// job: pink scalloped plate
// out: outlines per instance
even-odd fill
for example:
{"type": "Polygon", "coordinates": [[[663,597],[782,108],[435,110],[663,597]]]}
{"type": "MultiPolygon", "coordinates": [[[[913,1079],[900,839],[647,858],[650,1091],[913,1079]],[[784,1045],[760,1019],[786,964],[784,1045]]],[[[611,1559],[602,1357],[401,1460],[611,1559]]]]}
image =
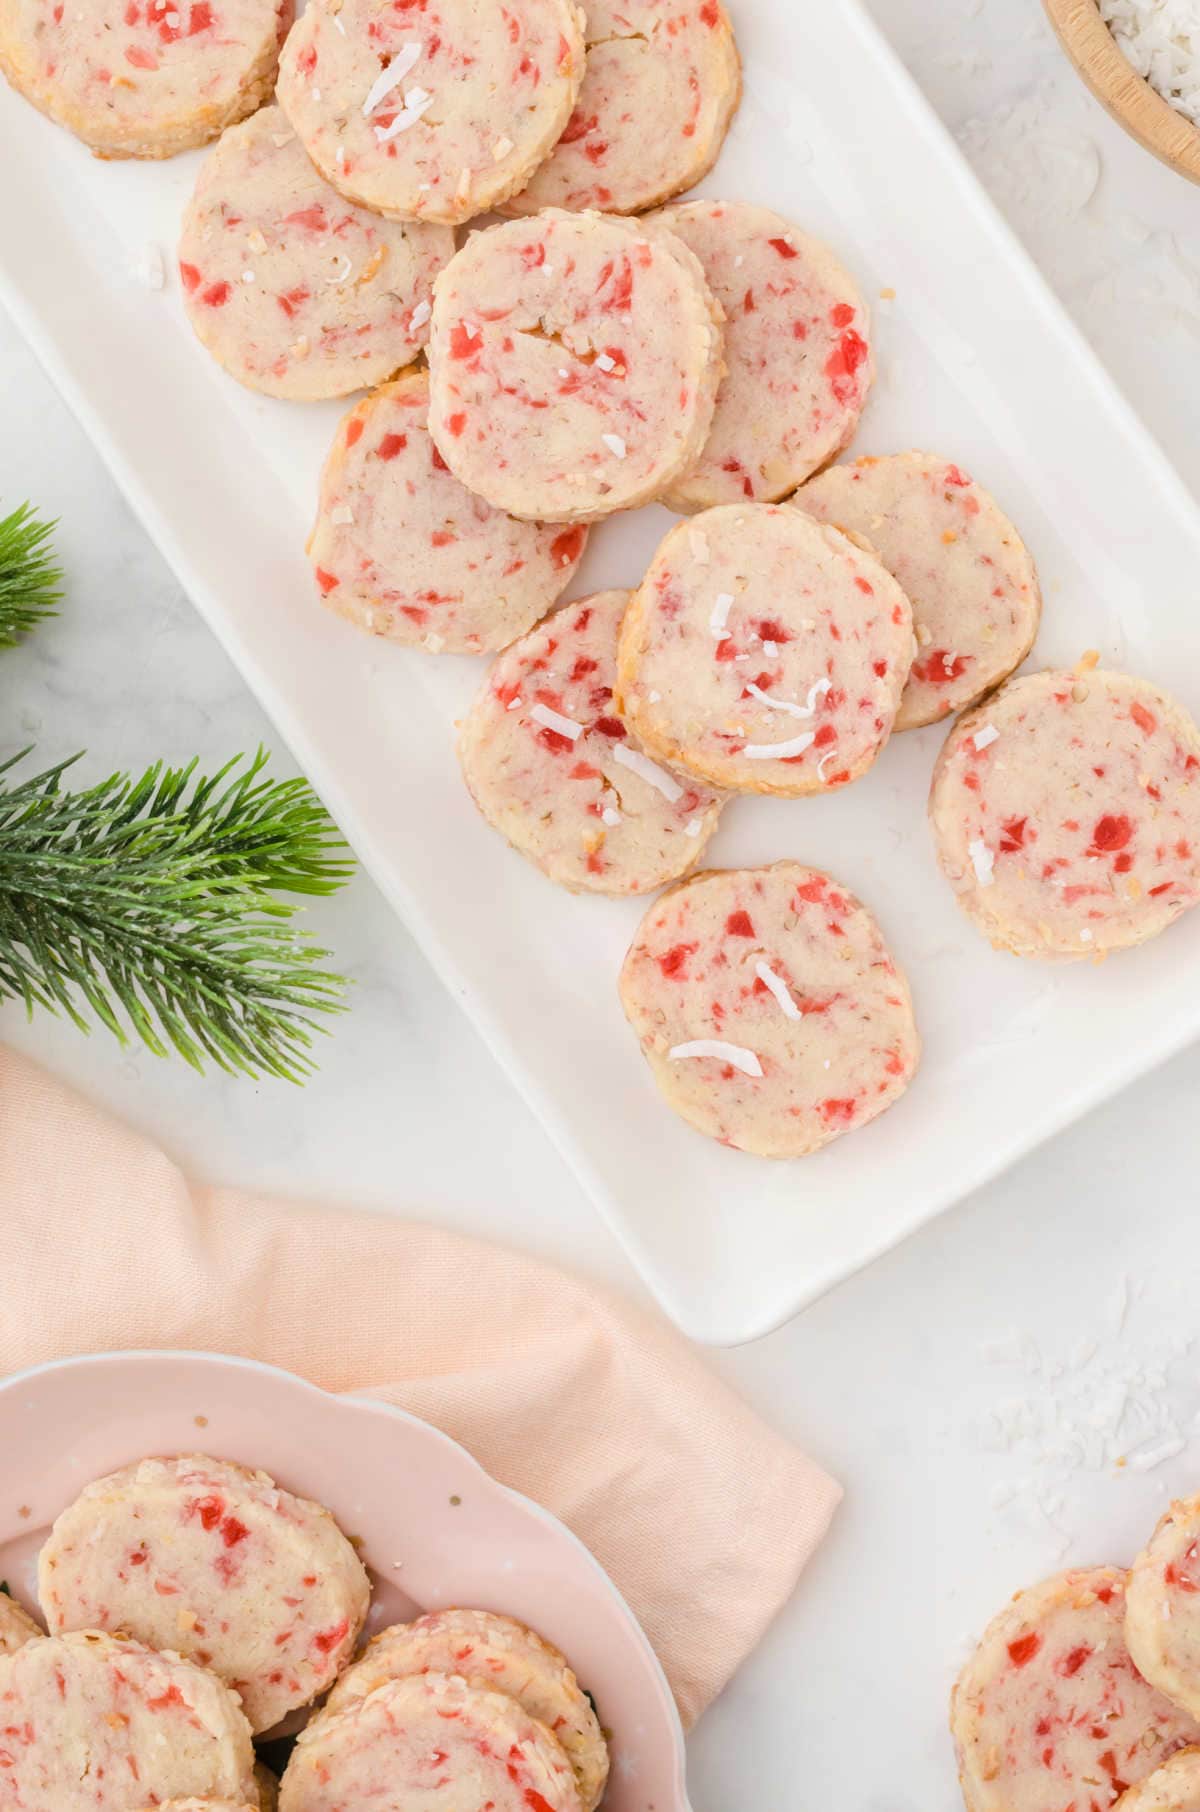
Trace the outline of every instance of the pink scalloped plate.
{"type": "Polygon", "coordinates": [[[49,1524],[88,1481],[141,1457],[198,1450],[265,1469],[282,1485],[327,1505],[343,1529],[358,1539],[376,1589],[371,1618],[373,1629],[442,1605],[469,1605],[513,1614],[560,1647],[595,1701],[611,1740],[613,1767],[603,1812],[688,1812],[682,1727],[663,1671],[629,1607],[584,1545],[546,1510],[489,1477],[462,1447],[427,1423],[371,1398],[332,1395],[286,1372],[245,1360],[200,1353],[151,1351],[83,1357],[38,1367],[0,1382],[0,1578],[34,1609],[35,1562],[49,1524]]]}

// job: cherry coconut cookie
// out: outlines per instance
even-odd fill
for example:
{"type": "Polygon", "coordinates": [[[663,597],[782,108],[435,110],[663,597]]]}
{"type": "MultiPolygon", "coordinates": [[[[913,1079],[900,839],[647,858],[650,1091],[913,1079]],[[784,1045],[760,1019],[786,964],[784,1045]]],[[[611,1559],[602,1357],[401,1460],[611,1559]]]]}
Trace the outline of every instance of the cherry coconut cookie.
{"type": "Polygon", "coordinates": [[[1133,947],[1158,934],[1200,899],[1200,731],[1179,705],[1151,683],[1122,673],[1080,669],[1050,671],[1015,679],[959,721],[945,743],[935,770],[928,808],[939,860],[961,907],[999,949],[1045,958],[1081,958],[1133,947]]]}
{"type": "Polygon", "coordinates": [[[540,1725],[552,1731],[571,1761],[583,1812],[593,1812],[603,1794],[609,1770],[608,1748],[593,1709],[561,1652],[512,1617],[467,1608],[427,1613],[411,1623],[386,1629],[373,1639],[364,1654],[339,1680],[324,1707],[326,1715],[344,1709],[391,1680],[433,1673],[452,1674],[472,1687],[509,1695],[540,1725]]]}
{"type": "Polygon", "coordinates": [[[256,1806],[252,1734],[236,1697],[215,1675],[172,1654],[160,1653],[127,1638],[83,1631],[32,1643],[0,1659],[1,1803],[15,1812],[125,1812],[144,1797],[152,1807],[177,1799],[256,1806]]]}
{"type": "Polygon", "coordinates": [[[664,502],[683,512],[739,500],[775,501],[789,494],[847,445],[855,432],[874,374],[868,312],[858,288],[829,248],[768,209],[748,203],[704,199],[671,206],[651,217],[686,243],[700,261],[713,294],[723,308],[726,373],[720,385],[712,427],[698,463],[673,485],[664,502]]]}
{"type": "Polygon", "coordinates": [[[559,1740],[510,1696],[469,1685],[460,1677],[435,1672],[388,1681],[335,1713],[321,1712],[300,1735],[281,1784],[280,1812],[347,1812],[348,1807],[396,1805],[408,1808],[486,1808],[496,1812],[582,1812],[574,1775],[559,1740]]]}
{"type": "Polygon", "coordinates": [[[814,517],[866,538],[912,600],[917,650],[896,721],[897,731],[928,724],[960,710],[999,684],[1026,658],[1037,632],[1042,604],[1034,562],[1019,535],[992,497],[956,464],[929,453],[914,451],[888,457],[866,457],[828,469],[806,485],[794,501],[814,517]]]}
{"type": "Polygon", "coordinates": [[[267,107],[225,133],[203,164],[184,221],[178,254],[186,310],[198,338],[228,372],[248,387],[279,397],[306,401],[339,396],[386,379],[416,356],[427,339],[434,277],[454,252],[453,232],[433,224],[389,222],[348,202],[318,175],[279,107],[267,107]]]}
{"type": "Polygon", "coordinates": [[[1132,1567],[1127,1591],[1125,1637],[1139,1671],[1178,1705],[1200,1719],[1200,1496],[1172,1504],[1158,1524],[1149,1543],[1132,1567]]]}
{"type": "Polygon", "coordinates": [[[1122,1812],[1200,1812],[1200,1748],[1191,1747],[1180,1751],[1137,1785],[1128,1789],[1121,1802],[1122,1812]]]}
{"type": "Polygon", "coordinates": [[[29,1642],[45,1637],[45,1632],[34,1619],[7,1591],[0,1589],[0,1655],[12,1653],[29,1642]]]}
{"type": "Polygon", "coordinates": [[[308,546],[320,595],[331,609],[372,633],[435,652],[476,653],[502,648],[544,616],[569,582],[586,544],[586,528],[517,521],[464,488],[445,465],[427,429],[429,386],[426,372],[410,371],[357,404],[341,422],[322,474],[318,515],[308,546]]]}
{"type": "Polygon", "coordinates": [[[582,83],[585,54],[581,10],[570,0],[405,0],[385,7],[372,0],[313,0],[290,33],[281,58],[278,98],[319,171],[347,197],[386,216],[457,224],[498,205],[521,188],[566,127],[582,83]]]}
{"type": "Polygon", "coordinates": [[[798,797],[848,784],[870,768],[891,732],[912,654],[911,611],[907,597],[874,556],[840,533],[785,505],[722,505],[675,526],[663,541],[627,610],[619,636],[616,708],[651,753],[722,788],[798,797]]]}
{"type": "Polygon", "coordinates": [[[668,770],[641,751],[613,707],[617,632],[630,593],[610,590],[566,605],[506,651],[496,663],[462,726],[458,749],[467,785],[485,818],[551,879],[570,889],[613,894],[645,893],[691,869],[716,827],[723,799],[710,789],[668,770]]]}
{"type": "Polygon", "coordinates": [[[532,212],[547,206],[636,214],[698,183],[716,161],[741,95],[740,65],[732,28],[720,0],[587,0],[587,61],[581,93],[565,132],[526,188],[505,205],[508,212],[532,212]]]}
{"type": "Polygon", "coordinates": [[[274,81],[280,44],[292,20],[292,0],[0,0],[0,70],[25,98],[103,157],[163,158],[205,143],[263,103],[274,81]]]}
{"type": "Polygon", "coordinates": [[[306,1704],[328,1688],[352,1655],[370,1603],[369,1581],[357,1555],[326,1510],[278,1488],[266,1474],[203,1456],[141,1462],[89,1485],[55,1523],[39,1557],[39,1598],[51,1630],[121,1630],[162,1649],[173,1649],[203,1665],[235,1689],[255,1732],[271,1728],[291,1709],[306,1704]]]}
{"type": "Polygon", "coordinates": [[[698,456],[709,431],[721,368],[720,316],[694,254],[665,230],[622,219],[550,210],[531,219],[509,222],[472,235],[436,282],[430,347],[431,433],[460,482],[499,508],[525,518],[567,521],[595,519],[651,500],[669,487],[698,456]]]}
{"type": "Polygon", "coordinates": [[[680,883],[653,904],[640,926],[620,974],[620,998],[661,1094],[690,1125],[729,1146],[768,1158],[808,1156],[839,1136],[868,1124],[902,1095],[916,1071],[920,1050],[909,989],[868,909],[825,874],[785,860],[763,869],[712,871],[680,883]]]}
{"type": "Polygon", "coordinates": [[[1107,1812],[1125,1791],[1151,1774],[1177,1750],[1200,1739],[1200,1728],[1139,1674],[1123,1639],[1126,1575],[1118,1569],[1105,1567],[1064,1573],[1018,1595],[989,1626],[953,1689],[951,1720],[967,1812],[1064,1812],[1073,1803],[1079,1812],[1107,1812]]]}

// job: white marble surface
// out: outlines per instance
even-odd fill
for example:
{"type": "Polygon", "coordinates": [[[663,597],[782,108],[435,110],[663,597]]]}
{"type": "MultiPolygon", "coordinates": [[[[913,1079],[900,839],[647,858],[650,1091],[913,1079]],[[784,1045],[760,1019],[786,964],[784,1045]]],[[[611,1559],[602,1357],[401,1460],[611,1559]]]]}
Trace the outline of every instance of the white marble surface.
{"type": "MultiPolygon", "coordinates": [[[[1187,1355],[1200,1048],[1152,1076],[770,1339],[712,1362],[844,1480],[848,1498],[833,1533],[779,1624],[691,1740],[696,1812],[831,1806],[842,1812],[948,1812],[957,1802],[943,1701],[964,1641],[1014,1587],[1065,1562],[1128,1557],[1170,1490],[1197,1486],[1200,1444],[1190,1438],[1200,1396],[1187,1355]],[[1114,1467],[1115,1452],[1181,1440],[1184,1451],[1149,1471],[1114,1467]]],[[[206,1079],[43,1019],[28,1027],[12,1005],[0,1008],[0,1032],[216,1178],[419,1213],[525,1245],[636,1291],[625,1261],[540,1131],[372,887],[362,880],[314,917],[356,983],[354,1002],[306,1092],[206,1079]]],[[[1056,288],[1199,493],[1200,487],[1200,194],[1128,143],[1076,83],[1032,0],[872,0],[874,12],[1056,288]]],[[[61,517],[71,599],[62,618],[0,664],[3,747],[34,740],[46,760],[87,746],[89,769],[197,752],[209,762],[275,737],[14,333],[0,318],[0,500],[29,495],[61,517]]]]}

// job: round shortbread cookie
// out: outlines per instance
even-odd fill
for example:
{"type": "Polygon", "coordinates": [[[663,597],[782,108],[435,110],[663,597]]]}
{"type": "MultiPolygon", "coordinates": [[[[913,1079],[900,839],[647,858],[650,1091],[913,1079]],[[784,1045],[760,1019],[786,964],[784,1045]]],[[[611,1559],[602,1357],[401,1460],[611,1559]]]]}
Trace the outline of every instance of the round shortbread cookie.
{"type": "Polygon", "coordinates": [[[664,230],[621,219],[552,210],[474,234],[437,279],[429,353],[431,373],[431,431],[450,467],[467,487],[516,516],[547,520],[591,520],[659,496],[692,462],[708,434],[721,368],[720,315],[693,254],[664,230]]]}
{"type": "Polygon", "coordinates": [[[388,222],[349,202],[319,176],[279,108],[267,107],[223,135],[200,169],[195,192],[185,214],[179,249],[179,267],[188,317],[202,344],[231,375],[252,389],[296,401],[337,397],[386,379],[417,356],[427,338],[434,278],[455,251],[451,229],[420,223],[388,222]]]}
{"type": "Polygon", "coordinates": [[[129,1812],[132,1792],[146,1795],[153,1806],[173,1798],[230,1801],[236,1806],[256,1804],[251,1733],[235,1695],[212,1674],[170,1653],[158,1653],[130,1639],[91,1632],[79,1632],[31,1643],[0,1659],[0,1733],[20,1732],[19,1741],[1,1740],[0,1805],[46,1812],[129,1812]]]}
{"type": "Polygon", "coordinates": [[[866,538],[911,599],[918,648],[895,723],[897,731],[925,725],[964,708],[1004,680],[1027,656],[1038,630],[1042,601],[1033,560],[1014,527],[989,494],[955,464],[928,453],[913,451],[888,457],[867,457],[824,471],[793,500],[817,519],[866,538]]]}
{"type": "Polygon", "coordinates": [[[1134,1562],[1128,1582],[1125,1633],[1129,1649],[1140,1672],[1176,1703],[1200,1720],[1200,1496],[1174,1502],[1161,1518],[1147,1546],[1134,1562]]]}
{"type": "Polygon", "coordinates": [[[877,1117],[907,1089],[918,1064],[920,1048],[908,986],[868,909],[828,876],[788,860],[763,869],[710,871],[678,884],[649,908],[625,960],[620,979],[621,1002],[663,1097],[690,1125],[736,1149],[774,1158],[802,1157],[877,1117]]]}
{"type": "Polygon", "coordinates": [[[1129,1788],[1120,1801],[1121,1812],[1200,1812],[1200,1748],[1190,1747],[1178,1752],[1137,1785],[1129,1788]]]}
{"type": "Polygon", "coordinates": [[[1157,935],[1200,899],[1200,731],[1179,705],[1147,681],[1108,671],[1049,671],[1014,679],[954,725],[935,767],[928,808],[940,864],[961,906],[997,947],[1025,956],[1079,958],[1135,946],[1157,935]]]}
{"type": "Polygon", "coordinates": [[[503,1693],[517,1700],[527,1713],[554,1734],[572,1764],[583,1812],[592,1812],[603,1794],[609,1767],[608,1750],[595,1713],[561,1652],[513,1618],[492,1612],[457,1608],[426,1614],[409,1624],[388,1628],[375,1637],[363,1655],[339,1680],[324,1707],[326,1714],[341,1710],[390,1680],[428,1673],[443,1673],[464,1679],[469,1686],[503,1693]]]}
{"type": "Polygon", "coordinates": [[[1072,1802],[1079,1812],[1107,1812],[1125,1790],[1153,1772],[1170,1754],[1200,1737],[1196,1726],[1137,1673],[1122,1636],[1126,1576],[1120,1569],[1105,1567],[1062,1573],[1018,1595],[989,1625],[954,1687],[951,1703],[951,1728],[958,1755],[960,1779],[968,1812],[1062,1812],[1072,1802]]]}
{"type": "Polygon", "coordinates": [[[468,1685],[462,1678],[432,1673],[387,1681],[334,1714],[320,1713],[300,1736],[281,1783],[280,1812],[343,1812],[348,1807],[394,1804],[409,1812],[487,1808],[493,1812],[582,1812],[573,1774],[561,1745],[545,1726],[529,1716],[513,1697],[468,1685]]]}
{"type": "Polygon", "coordinates": [[[0,1590],[0,1654],[12,1653],[31,1641],[44,1638],[45,1632],[28,1612],[6,1591],[0,1590]]]}
{"type": "Polygon", "coordinates": [[[874,374],[868,311],[856,285],[829,248],[768,209],[748,203],[704,199],[672,206],[651,217],[682,239],[699,258],[712,292],[724,310],[725,375],[720,387],[711,431],[698,462],[674,485],[664,502],[683,512],[744,499],[773,502],[785,496],[844,448],[854,435],[874,374]]]}
{"type": "Polygon", "coordinates": [[[341,422],[322,474],[317,518],[308,546],[319,591],[328,606],[369,632],[435,652],[474,653],[500,649],[539,621],[565,589],[583,553],[587,532],[583,526],[545,525],[513,519],[465,489],[447,468],[428,432],[428,375],[417,369],[363,399],[341,422]]]}
{"type": "Polygon", "coordinates": [[[29,101],[104,157],[162,158],[205,143],[267,100],[275,74],[280,44],[293,16],[292,0],[0,0],[0,70],[29,101]]]}
{"type": "Polygon", "coordinates": [[[238,1692],[253,1730],[263,1731],[328,1688],[353,1653],[369,1604],[369,1580],[353,1548],[324,1508],[279,1489],[267,1475],[204,1456],[145,1460],[90,1485],[56,1521],[39,1557],[39,1598],[52,1632],[73,1629],[120,1630],[161,1649],[175,1649],[213,1672],[238,1692]]]}
{"type": "Polygon", "coordinates": [[[496,206],[522,187],[567,125],[582,82],[585,57],[581,10],[570,0],[404,0],[382,7],[373,0],[312,0],[290,34],[280,59],[278,97],[318,170],[347,197],[384,215],[457,224],[496,206]]]}
{"type": "Polygon", "coordinates": [[[673,527],[661,544],[624,617],[618,648],[617,708],[652,754],[727,789],[797,797],[848,784],[870,768],[890,734],[911,657],[911,610],[904,593],[876,559],[845,536],[786,505],[723,505],[673,527]]]}
{"type": "Polygon", "coordinates": [[[505,205],[505,212],[532,212],[548,206],[632,214],[650,207],[698,183],[716,161],[741,95],[741,71],[733,31],[720,0],[587,0],[587,61],[580,95],[564,133],[525,189],[505,205]]]}
{"type": "Polygon", "coordinates": [[[500,656],[461,727],[458,749],[466,783],[485,818],[551,879],[570,889],[622,895],[647,892],[691,869],[716,827],[723,799],[696,781],[670,773],[642,752],[613,707],[617,632],[630,593],[610,590],[564,606],[500,656]]]}

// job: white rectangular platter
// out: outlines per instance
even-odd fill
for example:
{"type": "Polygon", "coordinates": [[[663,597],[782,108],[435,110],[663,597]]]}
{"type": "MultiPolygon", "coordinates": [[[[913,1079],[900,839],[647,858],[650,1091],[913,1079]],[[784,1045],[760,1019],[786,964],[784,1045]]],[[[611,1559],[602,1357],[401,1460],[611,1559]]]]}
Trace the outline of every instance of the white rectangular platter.
{"type": "MultiPolygon", "coordinates": [[[[6,300],[189,592],[275,721],[370,870],[577,1171],[668,1312],[697,1339],[730,1344],[760,1335],[1200,1032],[1200,911],[1149,947],[1103,966],[1046,967],[993,952],[958,912],[935,867],[923,813],[939,730],[896,738],[866,780],[826,801],[734,801],[709,854],[721,866],[793,857],[830,869],[874,908],[914,987],[926,1058],[909,1095],[879,1122],[804,1162],[776,1165],[723,1149],[689,1130],[660,1103],[618,1006],[614,981],[642,905],[565,896],[525,864],[477,816],[458,777],[451,726],[482,677],[480,663],[415,656],[369,639],[319,609],[303,552],[319,466],[340,409],[276,404],[241,391],[197,347],[183,318],[171,253],[197,158],[156,166],[100,164],[6,90],[0,93],[0,282],[6,300]],[[132,275],[150,245],[166,256],[168,287],[156,293],[132,275]]],[[[1036,553],[1047,603],[1034,663],[1073,662],[1084,649],[1159,679],[1200,712],[1200,512],[1054,301],[855,0],[730,0],[746,65],[746,100],[707,191],[766,202],[832,242],[876,298],[880,375],[855,450],[935,449],[962,463],[995,492],[1036,553]]],[[[670,518],[657,507],[600,527],[573,589],[635,583],[670,518]]],[[[396,1089],[419,1052],[397,1053],[396,1089]]],[[[453,1103],[469,1137],[470,1102],[453,1103]]]]}

